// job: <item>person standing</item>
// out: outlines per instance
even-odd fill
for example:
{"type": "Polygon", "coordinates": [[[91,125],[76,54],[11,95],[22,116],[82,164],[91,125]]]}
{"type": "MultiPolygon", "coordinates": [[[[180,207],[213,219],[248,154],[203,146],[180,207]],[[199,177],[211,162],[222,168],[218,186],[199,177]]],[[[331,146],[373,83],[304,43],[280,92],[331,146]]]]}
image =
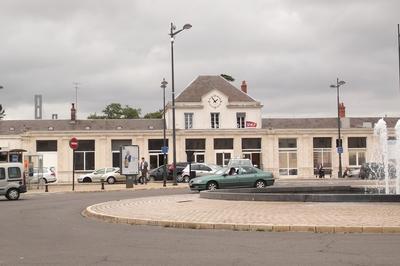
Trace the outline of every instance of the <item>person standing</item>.
{"type": "Polygon", "coordinates": [[[146,162],[144,156],[143,158],[142,156],[140,165],[141,177],[141,183],[143,184],[147,184],[147,177],[148,167],[148,163],[146,162]]]}
{"type": "Polygon", "coordinates": [[[323,178],[325,177],[324,173],[324,169],[322,164],[321,162],[318,166],[317,171],[318,169],[318,172],[319,178],[323,178]]]}

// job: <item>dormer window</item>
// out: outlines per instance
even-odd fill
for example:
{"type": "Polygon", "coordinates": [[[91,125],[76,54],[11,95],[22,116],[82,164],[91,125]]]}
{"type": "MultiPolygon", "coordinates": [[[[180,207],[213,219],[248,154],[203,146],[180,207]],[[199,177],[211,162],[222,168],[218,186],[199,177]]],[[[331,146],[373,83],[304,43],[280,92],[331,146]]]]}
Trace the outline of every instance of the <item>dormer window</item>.
{"type": "Polygon", "coordinates": [[[219,118],[219,113],[211,113],[211,128],[218,128],[220,127],[219,124],[220,123],[219,118]]]}
{"type": "Polygon", "coordinates": [[[185,129],[192,129],[193,127],[193,113],[184,113],[185,125],[185,129]]]}

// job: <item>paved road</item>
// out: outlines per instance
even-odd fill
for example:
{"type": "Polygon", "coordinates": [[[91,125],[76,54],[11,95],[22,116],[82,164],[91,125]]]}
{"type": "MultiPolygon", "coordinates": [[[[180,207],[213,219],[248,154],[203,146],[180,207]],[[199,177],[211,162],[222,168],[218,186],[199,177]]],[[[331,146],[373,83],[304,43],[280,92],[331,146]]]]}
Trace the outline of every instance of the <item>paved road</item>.
{"type": "Polygon", "coordinates": [[[136,226],[106,223],[82,217],[80,213],[86,206],[105,201],[138,197],[189,193],[187,189],[171,189],[125,192],[64,193],[41,195],[24,195],[22,200],[14,202],[0,200],[0,265],[399,265],[400,255],[398,251],[400,244],[400,234],[334,234],[243,232],[210,230],[177,229],[146,226],[136,226]]]}

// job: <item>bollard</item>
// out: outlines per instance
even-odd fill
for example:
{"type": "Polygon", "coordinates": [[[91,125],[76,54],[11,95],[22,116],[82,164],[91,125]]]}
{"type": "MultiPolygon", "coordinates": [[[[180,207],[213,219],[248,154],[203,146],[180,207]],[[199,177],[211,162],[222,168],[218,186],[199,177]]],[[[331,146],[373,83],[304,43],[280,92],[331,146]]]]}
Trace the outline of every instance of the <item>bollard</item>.
{"type": "Polygon", "coordinates": [[[104,179],[101,179],[101,190],[104,190],[104,179]]]}
{"type": "Polygon", "coordinates": [[[48,185],[46,183],[45,188],[45,192],[48,192],[48,185]]]}

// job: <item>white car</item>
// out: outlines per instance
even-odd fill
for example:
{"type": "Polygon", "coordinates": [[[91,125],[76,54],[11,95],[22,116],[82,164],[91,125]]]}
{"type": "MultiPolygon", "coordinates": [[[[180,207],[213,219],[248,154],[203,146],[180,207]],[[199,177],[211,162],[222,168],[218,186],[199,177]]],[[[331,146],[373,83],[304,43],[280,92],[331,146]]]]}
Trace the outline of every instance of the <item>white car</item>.
{"type": "Polygon", "coordinates": [[[126,176],[121,174],[119,168],[114,168],[114,171],[107,173],[102,176],[103,180],[107,182],[109,184],[113,184],[117,182],[126,182],[126,176]]]}
{"type": "MultiPolygon", "coordinates": [[[[192,163],[191,166],[191,171],[195,171],[197,177],[205,175],[209,175],[214,173],[222,167],[219,166],[210,164],[198,163],[192,163]]],[[[189,183],[190,179],[189,164],[183,169],[182,174],[182,181],[189,183]]]]}
{"type": "Polygon", "coordinates": [[[29,183],[38,183],[43,184],[56,182],[57,180],[54,167],[44,167],[40,168],[38,167],[34,167],[29,170],[29,180],[28,178],[29,183]]]}
{"type": "Polygon", "coordinates": [[[80,183],[86,183],[97,182],[101,182],[101,179],[105,178],[103,176],[106,174],[113,172],[117,169],[117,170],[120,168],[111,167],[109,168],[103,168],[96,170],[95,171],[91,173],[85,174],[77,178],[77,181],[80,183]]]}

